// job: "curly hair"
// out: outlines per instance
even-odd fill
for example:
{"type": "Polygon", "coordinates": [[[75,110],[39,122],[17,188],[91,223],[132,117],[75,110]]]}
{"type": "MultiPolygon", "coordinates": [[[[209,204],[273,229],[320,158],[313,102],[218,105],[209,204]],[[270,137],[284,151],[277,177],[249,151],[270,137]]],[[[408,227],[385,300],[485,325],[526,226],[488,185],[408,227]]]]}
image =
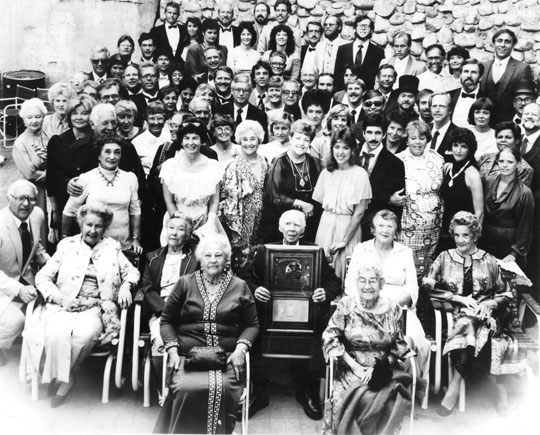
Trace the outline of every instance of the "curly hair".
{"type": "Polygon", "coordinates": [[[449,140],[452,145],[458,143],[467,145],[468,151],[467,160],[470,160],[473,166],[477,166],[476,161],[474,156],[477,150],[478,146],[476,138],[474,134],[470,129],[457,127],[449,132],[449,140]]]}
{"type": "Polygon", "coordinates": [[[332,172],[338,168],[338,164],[335,159],[333,151],[336,144],[340,142],[344,144],[351,149],[351,157],[349,161],[352,165],[359,165],[359,154],[360,148],[358,144],[354,135],[349,127],[346,127],[332,134],[330,146],[331,150],[329,158],[326,164],[326,169],[330,172],[332,172]]]}
{"type": "Polygon", "coordinates": [[[311,142],[315,135],[315,130],[311,123],[310,123],[304,119],[298,119],[291,125],[290,130],[290,137],[297,133],[305,135],[309,137],[311,142]]]}
{"type": "Polygon", "coordinates": [[[243,31],[244,30],[248,30],[248,31],[251,35],[250,47],[254,47],[256,45],[257,41],[257,33],[252,23],[246,22],[241,22],[238,26],[238,33],[240,36],[243,31]]]}
{"type": "Polygon", "coordinates": [[[332,131],[331,123],[333,119],[337,118],[339,116],[345,116],[347,120],[346,124],[349,128],[352,122],[351,117],[348,106],[343,104],[335,104],[330,110],[327,115],[326,122],[326,127],[328,131],[332,131]]]}
{"type": "Polygon", "coordinates": [[[259,146],[263,142],[265,133],[263,128],[259,122],[253,120],[249,120],[242,121],[236,128],[235,137],[236,143],[240,144],[241,138],[251,132],[255,134],[259,141],[259,146]]]}
{"type": "Polygon", "coordinates": [[[205,252],[211,244],[215,244],[219,246],[225,256],[226,262],[230,261],[232,250],[230,243],[227,237],[223,235],[215,233],[202,238],[195,252],[195,256],[197,260],[201,261],[203,257],[205,252]]]}
{"type": "Polygon", "coordinates": [[[431,131],[428,125],[423,121],[419,120],[415,120],[408,123],[406,127],[406,134],[408,138],[412,133],[416,132],[420,136],[422,136],[426,138],[429,143],[432,139],[431,131]]]}
{"type": "Polygon", "coordinates": [[[451,236],[454,237],[454,231],[456,226],[465,226],[469,228],[472,234],[474,241],[478,239],[481,233],[482,229],[481,223],[476,216],[472,213],[465,211],[458,211],[452,218],[450,222],[449,229],[451,236]]]}
{"type": "Polygon", "coordinates": [[[269,51],[275,51],[277,46],[276,41],[276,37],[277,33],[281,31],[287,33],[287,44],[285,49],[285,53],[289,56],[293,54],[295,50],[295,42],[294,35],[292,29],[288,26],[284,24],[277,24],[271,31],[268,46],[269,51]]]}
{"type": "Polygon", "coordinates": [[[104,226],[104,230],[108,228],[112,222],[114,216],[112,210],[104,204],[97,202],[84,204],[80,207],[77,213],[77,221],[81,229],[85,220],[88,215],[92,214],[98,217],[102,220],[104,226]]]}

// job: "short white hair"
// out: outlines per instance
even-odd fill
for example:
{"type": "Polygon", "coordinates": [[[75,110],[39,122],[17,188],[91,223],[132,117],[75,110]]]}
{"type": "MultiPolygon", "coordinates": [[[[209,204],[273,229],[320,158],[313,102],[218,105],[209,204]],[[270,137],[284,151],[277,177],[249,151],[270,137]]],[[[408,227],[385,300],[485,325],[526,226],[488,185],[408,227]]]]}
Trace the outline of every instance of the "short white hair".
{"type": "Polygon", "coordinates": [[[200,97],[194,97],[191,101],[189,105],[189,110],[192,112],[194,112],[197,104],[204,104],[211,112],[211,105],[207,100],[203,99],[200,97]]]}
{"type": "Polygon", "coordinates": [[[279,227],[281,228],[282,224],[283,226],[287,220],[292,218],[296,220],[297,219],[304,230],[305,230],[307,224],[305,214],[301,211],[293,209],[283,212],[279,219],[279,227]]]}
{"type": "Polygon", "coordinates": [[[62,95],[68,100],[76,97],[77,95],[74,88],[70,83],[66,82],[57,82],[50,87],[47,94],[49,102],[51,102],[59,96],[62,95]]]}
{"type": "Polygon", "coordinates": [[[92,110],[91,114],[90,115],[90,121],[92,124],[96,124],[98,120],[99,119],[103,116],[107,114],[111,114],[112,116],[116,117],[115,109],[113,105],[108,103],[100,103],[102,104],[97,104],[92,110]]]}
{"type": "Polygon", "coordinates": [[[384,279],[384,273],[381,264],[377,261],[371,258],[358,264],[357,275],[354,280],[357,281],[365,272],[369,272],[374,271],[379,279],[384,279]]]}
{"type": "Polygon", "coordinates": [[[215,244],[219,246],[225,256],[227,264],[230,261],[232,253],[232,249],[229,241],[227,237],[221,234],[215,233],[202,238],[197,247],[195,254],[197,260],[201,261],[208,246],[215,244]]]}
{"type": "Polygon", "coordinates": [[[256,121],[252,120],[245,120],[240,123],[236,128],[235,137],[237,143],[240,143],[240,139],[245,136],[252,131],[256,135],[258,139],[260,144],[263,142],[265,134],[264,135],[264,130],[260,123],[256,121]]]}
{"type": "Polygon", "coordinates": [[[14,196],[16,191],[20,188],[25,187],[31,187],[37,197],[38,193],[38,190],[36,186],[32,183],[29,181],[25,179],[20,179],[15,181],[8,187],[7,192],[7,196],[14,196]]]}
{"type": "Polygon", "coordinates": [[[32,98],[32,99],[24,101],[21,106],[19,114],[20,114],[20,117],[24,119],[27,115],[30,110],[33,109],[38,109],[44,117],[47,113],[47,110],[42,100],[38,98],[32,98]]]}
{"type": "Polygon", "coordinates": [[[94,54],[106,53],[107,58],[110,58],[110,54],[108,50],[105,46],[101,45],[97,45],[92,49],[90,53],[90,57],[92,58],[94,54]]]}

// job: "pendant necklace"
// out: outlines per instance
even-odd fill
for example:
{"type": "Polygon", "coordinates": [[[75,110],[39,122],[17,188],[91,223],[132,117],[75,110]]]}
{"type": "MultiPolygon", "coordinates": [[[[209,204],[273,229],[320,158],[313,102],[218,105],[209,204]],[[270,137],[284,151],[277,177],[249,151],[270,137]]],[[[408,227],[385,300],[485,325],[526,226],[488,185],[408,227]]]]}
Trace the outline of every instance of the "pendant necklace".
{"type": "Polygon", "coordinates": [[[119,171],[117,168],[112,178],[108,178],[102,171],[100,166],[98,166],[98,171],[102,179],[106,182],[106,185],[107,187],[112,186],[110,187],[114,186],[114,184],[119,175],[119,171]]]}
{"type": "Polygon", "coordinates": [[[454,182],[454,178],[455,180],[470,164],[470,159],[454,176],[450,170],[450,179],[449,184],[448,182],[449,187],[453,187],[454,182]]]}

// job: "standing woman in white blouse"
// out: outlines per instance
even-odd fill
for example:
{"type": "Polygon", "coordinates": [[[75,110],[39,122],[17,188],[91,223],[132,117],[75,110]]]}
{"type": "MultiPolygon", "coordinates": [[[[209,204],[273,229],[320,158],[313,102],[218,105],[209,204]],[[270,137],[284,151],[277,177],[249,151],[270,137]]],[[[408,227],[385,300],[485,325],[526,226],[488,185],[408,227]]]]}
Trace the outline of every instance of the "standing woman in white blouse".
{"type": "Polygon", "coordinates": [[[257,34],[252,24],[247,22],[243,22],[237,27],[240,34],[240,45],[239,45],[231,50],[227,57],[227,66],[231,68],[235,74],[246,73],[250,74],[253,67],[260,59],[260,55],[254,47],[257,45],[257,34]]]}

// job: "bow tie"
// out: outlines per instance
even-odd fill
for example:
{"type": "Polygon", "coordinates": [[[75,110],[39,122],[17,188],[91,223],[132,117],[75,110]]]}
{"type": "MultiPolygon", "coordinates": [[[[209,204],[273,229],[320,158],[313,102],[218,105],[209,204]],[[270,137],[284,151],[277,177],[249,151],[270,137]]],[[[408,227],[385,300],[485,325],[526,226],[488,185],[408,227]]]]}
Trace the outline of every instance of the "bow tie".
{"type": "Polygon", "coordinates": [[[373,153],[363,152],[362,155],[363,159],[364,158],[368,156],[371,158],[375,156],[374,155],[373,153]]]}
{"type": "Polygon", "coordinates": [[[168,25],[169,30],[170,29],[174,29],[178,27],[176,24],[174,25],[168,25]]]}
{"type": "Polygon", "coordinates": [[[222,26],[221,31],[224,32],[230,32],[232,31],[231,27],[227,28],[223,28],[222,26]]]}
{"type": "Polygon", "coordinates": [[[308,47],[308,52],[312,52],[316,50],[316,47],[308,47]]]}
{"type": "Polygon", "coordinates": [[[474,93],[470,93],[462,92],[461,95],[462,98],[469,98],[476,99],[475,95],[474,93]]]}
{"type": "Polygon", "coordinates": [[[520,118],[515,118],[514,121],[515,124],[520,125],[522,122],[520,118]]]}

